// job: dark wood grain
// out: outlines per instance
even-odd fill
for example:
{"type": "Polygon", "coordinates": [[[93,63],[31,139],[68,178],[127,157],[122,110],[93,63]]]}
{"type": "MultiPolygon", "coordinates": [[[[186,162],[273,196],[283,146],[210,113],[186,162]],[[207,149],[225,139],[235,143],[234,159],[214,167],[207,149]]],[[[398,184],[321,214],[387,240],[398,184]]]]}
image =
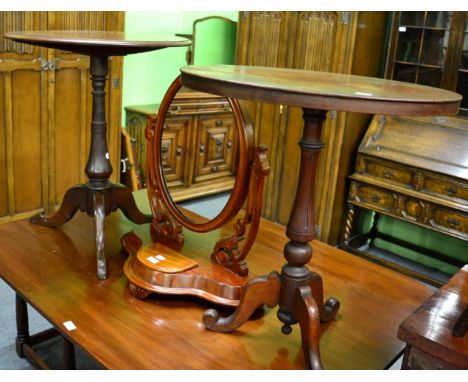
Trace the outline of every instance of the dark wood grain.
{"type": "Polygon", "coordinates": [[[293,69],[223,65],[212,65],[210,66],[193,66],[181,68],[182,77],[182,84],[193,89],[236,98],[310,108],[353,112],[407,115],[448,115],[457,113],[461,98],[459,94],[441,89],[401,82],[361,76],[293,69]]]}
{"type": "Polygon", "coordinates": [[[407,343],[409,348],[406,367],[411,368],[428,368],[433,369],[440,368],[439,363],[445,368],[456,369],[468,369],[468,335],[454,336],[452,331],[468,305],[468,265],[466,265],[450,279],[448,283],[439,290],[429,299],[425,302],[400,325],[398,332],[398,337],[407,343]]]}
{"type": "MultiPolygon", "coordinates": [[[[135,226],[119,212],[106,218],[106,238],[109,278],[104,281],[97,280],[95,273],[94,226],[93,220],[83,213],[55,230],[21,221],[0,225],[0,276],[72,342],[81,347],[106,368],[115,369],[303,369],[305,365],[302,354],[300,330],[295,330],[288,336],[283,336],[274,310],[267,309],[263,317],[248,321],[236,332],[229,334],[218,333],[206,330],[202,322],[203,311],[217,306],[195,298],[154,295],[143,302],[131,296],[122,269],[126,257],[121,251],[119,238],[132,229],[146,242],[150,242],[149,225],[135,226]],[[62,324],[71,319],[78,329],[68,332],[62,324]]],[[[413,279],[313,240],[314,259],[310,266],[324,277],[324,294],[336,296],[341,302],[340,310],[335,320],[321,326],[321,356],[325,369],[383,369],[403,348],[403,344],[395,337],[399,323],[431,295],[431,291],[413,279]]],[[[287,240],[283,227],[262,219],[257,239],[249,255],[250,276],[269,274],[271,270],[280,268],[283,262],[283,248],[287,240]]],[[[185,231],[185,246],[208,258],[214,243],[229,232],[225,230],[200,235],[185,231]]],[[[147,204],[145,192],[138,192],[136,199],[147,204]]]]}
{"type": "Polygon", "coordinates": [[[165,35],[150,33],[135,33],[111,31],[89,31],[63,30],[61,31],[33,31],[11,32],[4,35],[7,38],[32,45],[64,50],[88,55],[111,56],[119,56],[156,50],[169,47],[186,46],[191,45],[189,40],[171,35],[165,35]]]}

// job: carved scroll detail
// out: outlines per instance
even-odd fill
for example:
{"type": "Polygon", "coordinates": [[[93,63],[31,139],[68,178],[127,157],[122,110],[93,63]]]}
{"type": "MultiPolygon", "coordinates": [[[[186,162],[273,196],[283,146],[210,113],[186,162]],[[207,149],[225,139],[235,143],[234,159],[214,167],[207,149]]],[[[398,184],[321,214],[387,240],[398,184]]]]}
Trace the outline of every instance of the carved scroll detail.
{"type": "Polygon", "coordinates": [[[244,260],[253,244],[258,230],[261,214],[264,180],[265,176],[269,174],[270,169],[267,157],[267,147],[263,145],[256,148],[254,161],[251,166],[252,170],[250,176],[249,191],[245,216],[237,220],[233,227],[234,229],[234,234],[220,240],[215,244],[212,256],[212,260],[230,269],[241,276],[248,275],[248,267],[244,260]],[[240,249],[239,242],[245,239],[244,245],[240,249]],[[246,239],[245,235],[248,225],[251,225],[246,239]]]}
{"type": "MultiPolygon", "coordinates": [[[[153,174],[153,171],[149,171],[147,177],[147,182],[151,184],[154,187],[148,187],[148,194],[150,201],[150,205],[153,215],[153,220],[151,224],[152,233],[158,235],[166,242],[170,242],[178,245],[184,243],[184,237],[182,233],[182,225],[169,213],[167,208],[161,195],[161,189],[159,184],[153,174]]],[[[155,124],[149,119],[145,131],[145,136],[148,141],[147,150],[147,163],[154,164],[153,146],[154,132],[155,124]]]]}

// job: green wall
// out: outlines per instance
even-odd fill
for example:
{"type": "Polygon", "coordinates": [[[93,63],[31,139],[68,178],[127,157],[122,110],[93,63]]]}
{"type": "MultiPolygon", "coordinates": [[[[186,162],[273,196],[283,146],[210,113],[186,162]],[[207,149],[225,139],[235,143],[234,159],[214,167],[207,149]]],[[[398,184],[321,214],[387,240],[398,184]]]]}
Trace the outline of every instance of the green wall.
{"type": "MultiPolygon", "coordinates": [[[[179,68],[187,65],[185,58],[187,47],[179,48],[168,48],[157,51],[131,55],[124,58],[123,76],[122,115],[122,124],[125,124],[125,106],[159,103],[168,87],[179,73],[179,68]]],[[[209,16],[217,15],[226,17],[234,21],[238,21],[238,11],[224,11],[220,12],[210,11],[193,11],[191,12],[125,12],[125,31],[132,32],[148,32],[173,35],[177,33],[183,33],[188,34],[192,33],[192,25],[194,20],[209,16]]],[[[216,34],[213,34],[213,40],[216,41],[216,34]]]]}

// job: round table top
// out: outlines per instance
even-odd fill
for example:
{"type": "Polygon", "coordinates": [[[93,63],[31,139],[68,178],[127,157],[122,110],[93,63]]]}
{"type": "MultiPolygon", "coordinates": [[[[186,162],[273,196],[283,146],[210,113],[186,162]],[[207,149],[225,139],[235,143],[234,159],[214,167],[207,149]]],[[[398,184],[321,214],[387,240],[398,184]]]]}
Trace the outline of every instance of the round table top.
{"type": "Polygon", "coordinates": [[[331,110],[377,114],[416,115],[448,115],[457,113],[461,98],[459,94],[446,90],[403,82],[361,76],[293,69],[247,66],[219,65],[191,66],[181,68],[181,80],[183,85],[196,90],[235,98],[325,110],[331,110]]]}
{"type": "Polygon", "coordinates": [[[168,47],[177,47],[191,45],[190,41],[186,39],[171,35],[164,35],[149,33],[137,33],[106,31],[58,31],[50,30],[48,31],[32,31],[10,32],[5,34],[5,37],[23,43],[50,48],[65,50],[87,55],[106,56],[121,56],[134,53],[138,53],[162,49],[168,47]]]}

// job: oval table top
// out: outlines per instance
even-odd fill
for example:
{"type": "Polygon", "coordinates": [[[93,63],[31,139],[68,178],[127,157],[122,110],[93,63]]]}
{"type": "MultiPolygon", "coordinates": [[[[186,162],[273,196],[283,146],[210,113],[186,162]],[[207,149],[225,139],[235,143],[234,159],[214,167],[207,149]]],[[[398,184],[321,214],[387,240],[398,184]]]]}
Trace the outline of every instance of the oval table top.
{"type": "Polygon", "coordinates": [[[192,43],[187,39],[171,35],[165,35],[150,33],[141,33],[106,31],[66,31],[50,30],[48,31],[32,31],[10,32],[3,35],[7,38],[20,42],[49,48],[60,49],[88,55],[105,56],[119,56],[156,50],[168,47],[177,47],[190,45],[192,43]]]}
{"type": "Polygon", "coordinates": [[[183,85],[195,90],[242,99],[325,110],[331,110],[377,114],[416,115],[420,116],[431,115],[447,115],[454,114],[458,111],[461,95],[451,91],[410,83],[353,75],[292,69],[249,66],[221,65],[211,65],[209,66],[190,66],[181,68],[181,80],[183,85]]]}

